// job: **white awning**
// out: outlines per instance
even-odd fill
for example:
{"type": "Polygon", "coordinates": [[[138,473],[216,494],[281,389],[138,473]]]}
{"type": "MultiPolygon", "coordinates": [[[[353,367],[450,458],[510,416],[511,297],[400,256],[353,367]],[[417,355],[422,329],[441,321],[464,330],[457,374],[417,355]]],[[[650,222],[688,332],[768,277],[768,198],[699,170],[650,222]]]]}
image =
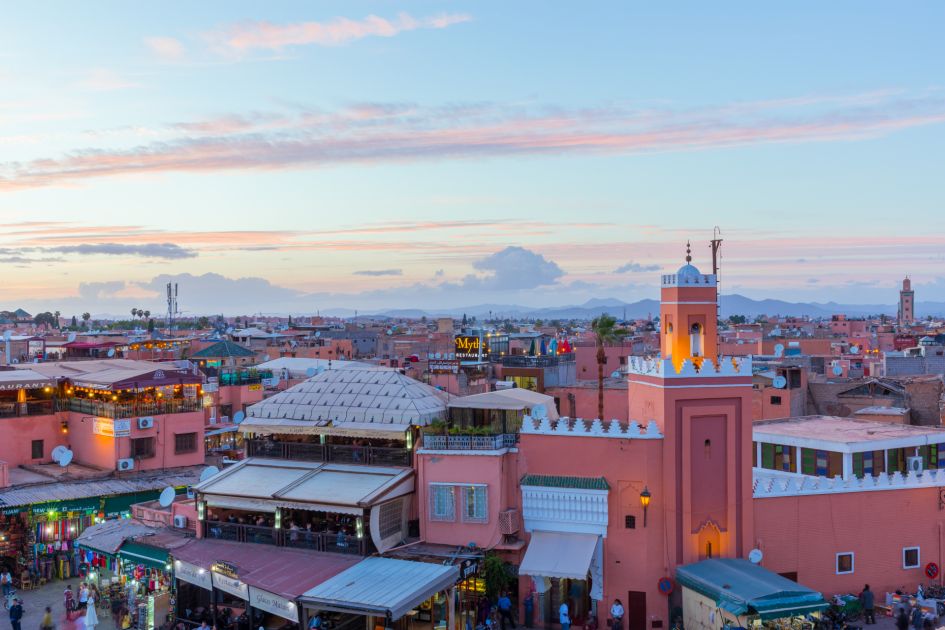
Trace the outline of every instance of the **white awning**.
{"type": "Polygon", "coordinates": [[[523,560],[519,569],[519,574],[537,577],[562,578],[583,580],[587,578],[593,556],[599,539],[598,535],[590,534],[543,532],[533,532],[523,560]]]}
{"type": "Polygon", "coordinates": [[[459,578],[459,569],[455,566],[378,557],[371,557],[340,573],[308,591],[299,598],[302,602],[315,609],[368,614],[382,617],[389,613],[392,620],[397,620],[418,605],[440,591],[453,586],[459,578]]]}
{"type": "Polygon", "coordinates": [[[265,512],[274,513],[277,506],[273,502],[261,499],[206,494],[203,495],[208,507],[214,508],[251,511],[265,512]]]}

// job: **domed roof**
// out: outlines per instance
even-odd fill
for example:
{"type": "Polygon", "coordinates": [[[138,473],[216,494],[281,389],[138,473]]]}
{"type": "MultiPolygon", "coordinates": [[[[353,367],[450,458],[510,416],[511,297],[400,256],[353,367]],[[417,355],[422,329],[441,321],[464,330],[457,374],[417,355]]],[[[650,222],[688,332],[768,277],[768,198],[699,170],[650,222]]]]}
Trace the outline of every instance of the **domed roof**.
{"type": "Polygon", "coordinates": [[[702,274],[696,267],[688,263],[678,269],[677,273],[677,277],[681,282],[683,279],[692,280],[697,280],[702,274]]]}
{"type": "Polygon", "coordinates": [[[372,367],[325,371],[301,383],[249,407],[245,424],[251,426],[254,418],[272,418],[312,422],[314,427],[327,422],[351,422],[426,425],[433,420],[445,417],[447,394],[401,374],[396,370],[372,367]]]}

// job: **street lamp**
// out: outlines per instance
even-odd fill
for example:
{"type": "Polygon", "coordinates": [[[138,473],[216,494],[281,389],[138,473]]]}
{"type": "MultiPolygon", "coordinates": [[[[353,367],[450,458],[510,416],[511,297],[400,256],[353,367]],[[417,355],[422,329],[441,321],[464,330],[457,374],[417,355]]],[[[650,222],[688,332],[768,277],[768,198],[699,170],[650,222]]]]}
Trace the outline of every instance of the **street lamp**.
{"type": "Polygon", "coordinates": [[[646,527],[647,521],[647,510],[650,503],[651,498],[651,494],[646,486],[645,486],[643,491],[640,494],[640,502],[643,509],[644,521],[644,527],[646,527]]]}

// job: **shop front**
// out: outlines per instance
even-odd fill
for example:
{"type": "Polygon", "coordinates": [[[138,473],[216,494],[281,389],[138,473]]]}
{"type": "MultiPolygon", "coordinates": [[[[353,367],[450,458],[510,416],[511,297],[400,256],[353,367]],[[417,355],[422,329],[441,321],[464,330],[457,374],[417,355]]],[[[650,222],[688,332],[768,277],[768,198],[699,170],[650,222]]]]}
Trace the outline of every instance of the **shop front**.
{"type": "Polygon", "coordinates": [[[198,626],[205,622],[209,625],[213,625],[213,587],[211,573],[207,570],[194,564],[179,559],[175,559],[173,563],[176,582],[176,609],[177,621],[191,627],[198,626]]]}
{"type": "Polygon", "coordinates": [[[173,608],[173,568],[166,550],[150,546],[140,541],[125,541],[118,551],[123,588],[120,594],[124,596],[128,609],[132,614],[134,625],[140,630],[154,630],[165,624],[170,618],[173,608]]]}
{"type": "Polygon", "coordinates": [[[56,501],[28,506],[27,511],[19,513],[19,518],[26,520],[28,535],[24,543],[27,562],[25,568],[38,580],[68,579],[79,575],[79,558],[76,552],[75,541],[86,529],[99,521],[100,498],[96,496],[65,501],[56,501]]]}
{"type": "Polygon", "coordinates": [[[686,628],[697,628],[701,630],[720,630],[727,627],[779,630],[799,627],[828,607],[822,595],[789,579],[743,559],[726,558],[722,559],[711,559],[677,568],[676,579],[682,587],[683,623],[686,628]]]}

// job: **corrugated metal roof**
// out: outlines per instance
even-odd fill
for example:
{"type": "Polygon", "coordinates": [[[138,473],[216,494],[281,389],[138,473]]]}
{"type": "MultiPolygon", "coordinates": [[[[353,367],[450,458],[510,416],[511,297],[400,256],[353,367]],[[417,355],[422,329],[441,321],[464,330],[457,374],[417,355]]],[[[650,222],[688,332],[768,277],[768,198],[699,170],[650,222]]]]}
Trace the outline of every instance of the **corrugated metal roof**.
{"type": "Polygon", "coordinates": [[[392,619],[396,620],[437,592],[455,584],[459,576],[459,568],[455,566],[378,557],[371,557],[344,571],[306,592],[300,599],[313,603],[353,610],[370,611],[384,614],[390,612],[392,619]]]}
{"type": "Polygon", "coordinates": [[[151,534],[157,531],[139,521],[132,519],[117,519],[87,527],[76,540],[77,544],[90,549],[112,555],[116,553],[126,539],[136,536],[151,534]]]}
{"type": "Polygon", "coordinates": [[[90,479],[75,482],[51,481],[47,483],[11,488],[0,492],[0,506],[11,507],[100,496],[127,494],[147,490],[161,489],[170,486],[182,486],[193,485],[199,481],[199,474],[203,467],[195,467],[191,470],[181,469],[173,471],[165,471],[160,474],[137,477],[90,479]]]}
{"type": "Polygon", "coordinates": [[[559,488],[569,488],[591,490],[609,490],[609,485],[604,477],[587,477],[565,476],[537,475],[525,475],[522,479],[520,485],[527,486],[535,486],[559,488]]]}

